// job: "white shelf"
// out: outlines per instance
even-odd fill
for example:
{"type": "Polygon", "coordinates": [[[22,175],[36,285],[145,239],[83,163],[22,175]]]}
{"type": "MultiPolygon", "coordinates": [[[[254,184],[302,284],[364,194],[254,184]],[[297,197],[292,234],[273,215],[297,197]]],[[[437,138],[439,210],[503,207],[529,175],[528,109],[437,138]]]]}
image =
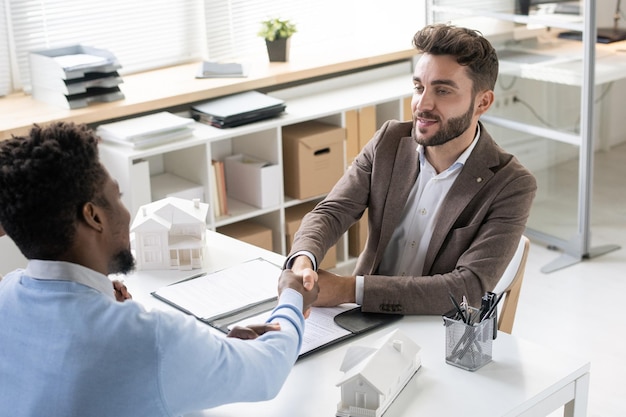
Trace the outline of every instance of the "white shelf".
{"type": "MultiPolygon", "coordinates": [[[[222,160],[227,156],[241,153],[281,166],[281,179],[277,185],[280,191],[279,205],[261,208],[228,197],[228,214],[216,217],[213,210],[209,210],[208,228],[213,229],[246,220],[253,220],[272,229],[274,251],[284,255],[286,248],[285,209],[304,203],[321,199],[323,195],[301,200],[285,196],[282,171],[283,160],[281,127],[312,120],[316,120],[345,128],[345,112],[371,106],[376,109],[376,127],[389,118],[403,119],[404,100],[412,95],[412,61],[406,61],[360,72],[270,92],[274,96],[283,98],[287,105],[285,113],[279,117],[233,128],[222,129],[196,123],[192,138],[140,150],[136,150],[105,142],[100,145],[101,160],[120,184],[125,204],[134,216],[147,197],[141,190],[150,189],[151,176],[169,173],[203,187],[205,197],[211,205],[216,204],[212,199],[211,178],[213,174],[210,161],[215,159],[222,160]],[[137,162],[141,169],[132,169],[137,162]]],[[[348,260],[347,235],[339,243],[337,256],[339,264],[348,260]]]]}

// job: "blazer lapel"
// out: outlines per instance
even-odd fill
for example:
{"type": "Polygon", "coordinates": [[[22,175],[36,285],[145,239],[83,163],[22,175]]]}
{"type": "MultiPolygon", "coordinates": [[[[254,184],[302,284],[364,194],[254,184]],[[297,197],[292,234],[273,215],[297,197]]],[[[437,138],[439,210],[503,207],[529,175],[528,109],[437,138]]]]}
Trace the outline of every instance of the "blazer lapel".
{"type": "Polygon", "coordinates": [[[381,230],[374,263],[373,265],[377,265],[382,258],[384,251],[396,228],[399,223],[411,190],[416,180],[419,170],[419,166],[417,148],[417,144],[412,137],[408,136],[402,138],[397,148],[394,164],[392,168],[390,186],[385,201],[385,205],[383,217],[381,223],[381,230]]]}

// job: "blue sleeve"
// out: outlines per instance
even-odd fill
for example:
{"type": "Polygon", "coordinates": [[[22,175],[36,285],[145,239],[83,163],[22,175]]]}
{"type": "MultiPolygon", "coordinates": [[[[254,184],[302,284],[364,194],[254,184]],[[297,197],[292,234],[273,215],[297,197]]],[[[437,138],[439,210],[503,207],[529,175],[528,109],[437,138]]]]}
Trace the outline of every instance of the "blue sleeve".
{"type": "Polygon", "coordinates": [[[174,416],[233,402],[260,401],[275,397],[284,383],[299,354],[304,330],[304,318],[301,312],[303,302],[301,294],[288,288],[282,294],[268,321],[280,323],[281,330],[269,332],[254,340],[242,340],[234,338],[227,338],[191,317],[175,312],[161,314],[157,330],[157,339],[159,363],[159,378],[165,406],[174,416]]]}

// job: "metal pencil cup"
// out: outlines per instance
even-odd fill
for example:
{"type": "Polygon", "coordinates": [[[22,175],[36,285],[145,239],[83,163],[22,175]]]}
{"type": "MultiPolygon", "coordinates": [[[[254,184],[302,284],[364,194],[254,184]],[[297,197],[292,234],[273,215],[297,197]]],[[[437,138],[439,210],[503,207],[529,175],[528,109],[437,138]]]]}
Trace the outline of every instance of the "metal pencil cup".
{"type": "Polygon", "coordinates": [[[446,363],[471,371],[475,371],[492,360],[492,351],[494,324],[494,317],[469,325],[460,320],[444,317],[444,324],[446,328],[446,363]]]}

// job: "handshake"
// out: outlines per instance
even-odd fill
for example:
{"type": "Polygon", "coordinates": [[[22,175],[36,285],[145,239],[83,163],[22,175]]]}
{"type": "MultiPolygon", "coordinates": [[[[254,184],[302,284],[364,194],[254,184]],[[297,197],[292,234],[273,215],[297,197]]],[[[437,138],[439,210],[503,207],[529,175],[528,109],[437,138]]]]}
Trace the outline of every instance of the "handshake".
{"type": "MultiPolygon", "coordinates": [[[[311,308],[318,297],[319,291],[319,285],[317,281],[317,274],[311,269],[306,269],[300,274],[295,273],[292,269],[284,269],[281,273],[278,283],[278,291],[279,297],[285,289],[291,289],[296,291],[302,295],[303,299],[303,308],[302,312],[305,318],[309,316],[311,308]]],[[[235,337],[241,339],[253,339],[269,331],[280,330],[280,325],[273,323],[266,323],[264,324],[251,325],[245,326],[236,326],[228,333],[228,337],[235,337]]]]}

